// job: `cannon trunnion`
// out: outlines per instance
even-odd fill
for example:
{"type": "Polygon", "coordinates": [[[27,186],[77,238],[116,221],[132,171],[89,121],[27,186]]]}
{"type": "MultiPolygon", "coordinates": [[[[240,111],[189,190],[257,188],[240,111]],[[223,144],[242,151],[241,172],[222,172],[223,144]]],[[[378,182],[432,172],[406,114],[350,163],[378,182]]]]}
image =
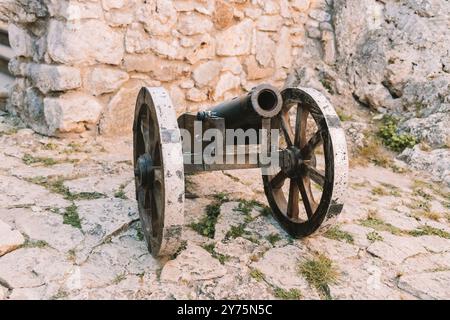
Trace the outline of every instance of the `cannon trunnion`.
{"type": "Polygon", "coordinates": [[[264,84],[256,87],[247,94],[196,113],[185,113],[178,117],[168,94],[163,88],[142,88],[137,98],[133,130],[136,195],[143,232],[150,251],[154,256],[169,255],[177,250],[182,240],[182,230],[184,222],[185,173],[220,170],[261,168],[265,194],[274,217],[289,234],[296,238],[306,237],[320,230],[325,230],[335,222],[343,207],[343,198],[347,183],[348,162],[345,136],[336,112],[327,99],[316,90],[307,88],[287,88],[281,91],[269,85],[264,84]]]}

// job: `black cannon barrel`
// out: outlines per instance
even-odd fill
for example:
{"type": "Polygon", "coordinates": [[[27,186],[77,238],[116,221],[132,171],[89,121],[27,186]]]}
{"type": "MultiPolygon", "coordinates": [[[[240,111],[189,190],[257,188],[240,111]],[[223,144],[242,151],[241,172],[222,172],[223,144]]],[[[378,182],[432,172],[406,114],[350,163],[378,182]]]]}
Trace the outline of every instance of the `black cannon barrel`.
{"type": "Polygon", "coordinates": [[[272,86],[267,84],[263,84],[254,88],[247,94],[243,96],[237,97],[229,101],[224,102],[205,111],[202,111],[197,114],[197,119],[201,121],[205,120],[207,118],[219,117],[225,119],[225,125],[227,129],[236,129],[240,128],[245,130],[251,128],[257,129],[261,127],[261,119],[274,117],[281,111],[282,105],[282,98],[279,90],[272,86]]]}

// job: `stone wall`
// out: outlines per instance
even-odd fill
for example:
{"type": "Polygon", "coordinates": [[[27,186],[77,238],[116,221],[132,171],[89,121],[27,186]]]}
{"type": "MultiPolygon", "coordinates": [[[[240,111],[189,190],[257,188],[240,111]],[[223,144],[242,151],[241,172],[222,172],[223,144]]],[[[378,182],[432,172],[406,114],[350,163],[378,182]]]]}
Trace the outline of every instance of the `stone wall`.
{"type": "Polygon", "coordinates": [[[248,91],[257,83],[266,82],[282,87],[298,56],[304,53],[305,43],[314,42],[314,54],[333,65],[335,57],[334,33],[331,23],[331,0],[81,0],[77,1],[37,0],[7,0],[0,5],[0,19],[8,19],[10,40],[15,56],[10,63],[10,70],[16,77],[9,104],[9,110],[17,114],[36,131],[50,135],[62,135],[73,133],[86,135],[105,134],[130,134],[135,98],[141,86],[164,86],[170,93],[178,112],[192,111],[248,91]]]}

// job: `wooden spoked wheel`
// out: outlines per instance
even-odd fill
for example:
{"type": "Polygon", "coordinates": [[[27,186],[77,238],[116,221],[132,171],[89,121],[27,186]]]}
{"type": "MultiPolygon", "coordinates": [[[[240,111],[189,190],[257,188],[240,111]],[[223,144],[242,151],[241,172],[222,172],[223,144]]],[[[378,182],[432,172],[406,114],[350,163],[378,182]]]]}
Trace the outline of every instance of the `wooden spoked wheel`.
{"type": "Polygon", "coordinates": [[[297,88],[287,88],[282,92],[283,102],[283,108],[276,121],[281,129],[280,158],[280,168],[263,176],[265,192],[274,216],[289,234],[297,238],[306,237],[319,230],[325,230],[335,222],[343,207],[343,197],[347,186],[348,166],[347,149],[345,135],[336,112],[327,99],[320,93],[313,89],[297,88]]]}
{"type": "Polygon", "coordinates": [[[134,148],[134,166],[136,193],[141,224],[143,233],[148,245],[149,250],[153,256],[163,256],[175,253],[181,243],[182,229],[184,218],[184,172],[181,140],[175,110],[167,92],[162,88],[149,88],[145,87],[140,90],[136,104],[133,130],[134,148]]]}

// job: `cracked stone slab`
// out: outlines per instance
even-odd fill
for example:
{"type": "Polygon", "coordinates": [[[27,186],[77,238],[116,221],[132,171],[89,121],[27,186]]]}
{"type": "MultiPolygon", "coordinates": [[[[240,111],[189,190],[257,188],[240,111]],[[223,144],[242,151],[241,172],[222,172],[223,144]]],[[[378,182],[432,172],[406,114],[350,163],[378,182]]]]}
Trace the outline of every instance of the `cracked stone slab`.
{"type": "Polygon", "coordinates": [[[128,235],[124,235],[115,238],[110,242],[96,248],[90,255],[87,261],[80,266],[80,284],[81,288],[95,288],[113,284],[127,274],[135,274],[154,273],[160,267],[159,262],[152,257],[148,252],[144,241],[139,241],[128,235]]]}
{"type": "Polygon", "coordinates": [[[179,282],[181,281],[189,283],[194,281],[207,280],[223,277],[227,272],[225,268],[218,260],[213,258],[205,249],[193,244],[189,244],[185,250],[174,260],[167,262],[163,268],[161,274],[161,281],[175,282],[179,282]]]}
{"type": "Polygon", "coordinates": [[[421,255],[409,258],[404,261],[401,266],[401,273],[406,274],[411,274],[428,272],[438,270],[450,270],[450,252],[439,254],[433,254],[421,255]]]}
{"type": "Polygon", "coordinates": [[[327,256],[334,261],[338,261],[342,260],[347,259],[357,258],[359,253],[360,248],[354,245],[344,242],[326,238],[320,236],[316,236],[304,240],[304,245],[313,251],[325,254],[327,256]]]}
{"type": "Polygon", "coordinates": [[[46,242],[49,246],[62,252],[66,252],[74,248],[80,244],[84,237],[80,230],[69,225],[63,224],[63,218],[60,214],[49,212],[48,211],[35,213],[28,209],[22,209],[19,213],[14,216],[15,226],[30,238],[30,240],[41,240],[46,242]]]}
{"type": "Polygon", "coordinates": [[[43,187],[9,176],[0,176],[0,206],[6,208],[20,207],[33,206],[33,205],[48,208],[54,208],[52,207],[61,208],[71,205],[68,201],[63,199],[62,196],[50,192],[43,187]]]}
{"type": "Polygon", "coordinates": [[[44,177],[62,177],[66,178],[72,176],[74,173],[74,164],[70,163],[59,163],[61,164],[56,164],[52,166],[44,167],[39,167],[39,168],[22,165],[9,170],[11,175],[20,179],[29,179],[33,178],[37,176],[44,177]]]}
{"type": "Polygon", "coordinates": [[[251,232],[252,236],[256,237],[258,239],[268,243],[266,238],[271,235],[280,235],[280,243],[285,243],[291,239],[289,235],[284,231],[272,216],[259,216],[247,225],[247,230],[251,232]]]}
{"type": "Polygon", "coordinates": [[[344,224],[340,226],[340,230],[347,232],[352,235],[352,236],[354,240],[354,244],[360,247],[365,248],[366,248],[371,245],[371,242],[367,239],[367,235],[371,232],[373,231],[373,230],[360,225],[354,224],[344,224]]]}
{"type": "Polygon", "coordinates": [[[215,231],[214,240],[217,242],[224,240],[228,232],[233,226],[236,227],[244,223],[245,221],[245,215],[241,212],[237,210],[239,205],[239,202],[227,202],[222,204],[220,208],[220,213],[218,217],[217,222],[215,226],[215,231]]]}
{"type": "Polygon", "coordinates": [[[269,300],[274,299],[269,286],[263,282],[259,282],[248,276],[238,272],[228,273],[223,277],[216,280],[206,281],[201,284],[199,292],[200,292],[199,299],[241,300],[260,300],[258,299],[269,300]]]}
{"type": "Polygon", "coordinates": [[[2,282],[7,283],[10,288],[28,288],[41,286],[51,281],[57,281],[62,280],[67,273],[73,268],[72,264],[65,260],[64,256],[61,256],[57,251],[46,248],[21,248],[10,253],[0,258],[0,278],[2,282]]]}
{"type": "Polygon", "coordinates": [[[59,291],[59,285],[55,283],[51,283],[49,284],[36,287],[26,288],[19,288],[13,289],[9,297],[10,300],[44,300],[53,299],[57,298],[59,291]]]}
{"type": "Polygon", "coordinates": [[[443,272],[421,273],[423,274],[408,275],[400,277],[398,284],[399,288],[421,299],[432,300],[446,300],[450,299],[450,271],[441,271],[443,272]]]}
{"type": "Polygon", "coordinates": [[[125,174],[117,175],[113,175],[91,176],[73,180],[69,180],[64,182],[64,186],[68,188],[71,193],[78,193],[87,192],[91,193],[95,192],[104,194],[108,196],[113,196],[122,186],[126,186],[134,177],[127,173],[125,174]]]}
{"type": "Polygon", "coordinates": [[[441,237],[436,236],[432,236],[426,235],[428,236],[423,236],[419,237],[419,239],[422,245],[429,251],[433,253],[435,253],[450,252],[450,239],[446,239],[441,237]]]}
{"type": "Polygon", "coordinates": [[[0,286],[0,300],[5,300],[7,297],[8,293],[8,289],[4,287],[1,284],[0,286]]]}
{"type": "Polygon", "coordinates": [[[11,226],[0,220],[0,257],[16,249],[22,245],[25,241],[25,240],[21,233],[17,230],[12,230],[11,226]]]}
{"type": "Polygon", "coordinates": [[[88,289],[83,289],[77,292],[69,292],[68,295],[69,299],[80,300],[128,300],[145,299],[151,293],[149,289],[150,285],[145,277],[133,275],[128,275],[117,280],[117,283],[104,287],[88,289]]]}
{"type": "Polygon", "coordinates": [[[136,202],[132,200],[125,200],[114,198],[102,199],[76,201],[77,209],[81,222],[82,229],[84,233],[91,236],[99,241],[105,237],[125,227],[135,220],[139,218],[137,208],[136,202]]]}
{"type": "Polygon", "coordinates": [[[259,270],[264,275],[264,279],[272,286],[281,288],[286,290],[295,289],[300,290],[303,296],[308,299],[320,299],[320,298],[316,291],[310,287],[307,281],[299,274],[298,269],[300,263],[307,254],[304,250],[292,245],[289,245],[284,247],[271,249],[265,253],[263,257],[258,261],[251,264],[250,267],[259,270]]]}
{"type": "Polygon", "coordinates": [[[359,260],[352,263],[342,262],[338,262],[340,273],[337,283],[330,285],[330,293],[334,299],[342,299],[351,300],[355,299],[366,300],[388,300],[411,299],[408,295],[395,288],[393,284],[389,284],[389,276],[383,268],[374,261],[369,260],[359,260]]]}
{"type": "Polygon", "coordinates": [[[241,238],[237,238],[226,242],[227,243],[219,242],[215,245],[215,251],[220,254],[228,256],[234,260],[244,264],[250,263],[251,257],[257,246],[256,244],[248,240],[241,238]]]}
{"type": "MultiPolygon", "coordinates": [[[[216,172],[207,172],[188,176],[192,184],[192,192],[199,196],[204,197],[212,196],[220,193],[224,193],[229,195],[231,199],[241,199],[254,200],[255,196],[253,190],[249,187],[238,181],[223,174],[216,172]]],[[[256,200],[265,201],[265,196],[261,195],[260,197],[256,197],[256,200]]]]}
{"type": "Polygon", "coordinates": [[[0,170],[4,170],[10,172],[13,170],[14,170],[14,168],[23,166],[23,162],[19,159],[15,157],[8,156],[1,153],[0,154],[0,170]]]}
{"type": "Polygon", "coordinates": [[[420,228],[420,223],[414,218],[413,217],[409,217],[404,214],[391,211],[384,210],[380,210],[377,214],[377,217],[381,219],[383,221],[394,226],[402,230],[411,231],[416,230],[419,226],[420,228]]]}
{"type": "Polygon", "coordinates": [[[420,254],[427,253],[427,251],[421,243],[419,238],[396,236],[391,234],[387,232],[380,232],[380,234],[383,238],[383,241],[377,241],[367,248],[367,251],[371,254],[383,260],[397,265],[402,263],[406,258],[416,255],[420,254]]]}

